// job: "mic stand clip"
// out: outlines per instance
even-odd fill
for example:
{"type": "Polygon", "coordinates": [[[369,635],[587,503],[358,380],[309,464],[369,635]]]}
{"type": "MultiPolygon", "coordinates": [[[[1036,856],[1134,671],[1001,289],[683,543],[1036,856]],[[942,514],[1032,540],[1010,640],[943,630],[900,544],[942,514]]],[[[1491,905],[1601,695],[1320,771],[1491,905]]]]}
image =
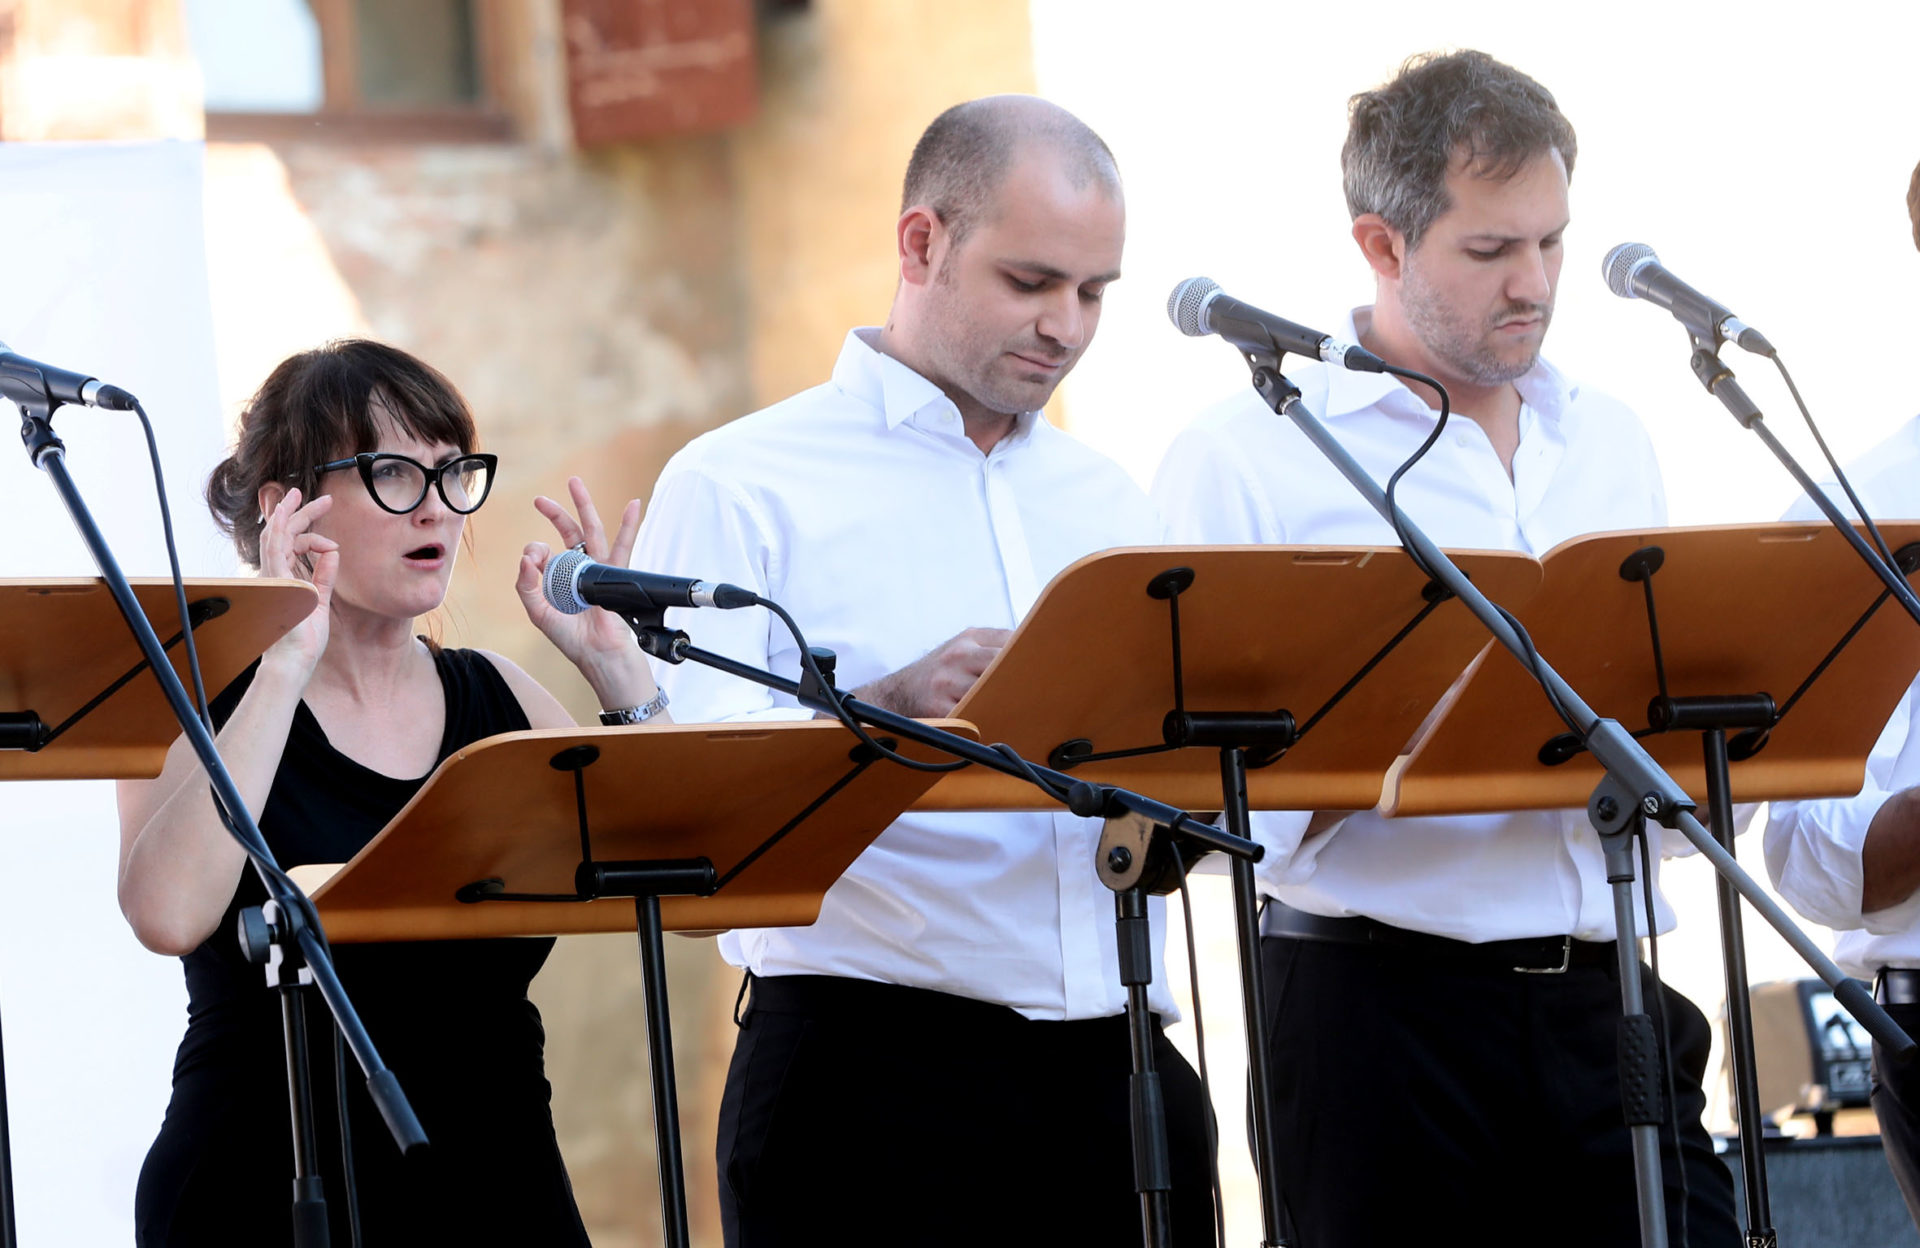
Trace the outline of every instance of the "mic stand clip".
{"type": "Polygon", "coordinates": [[[329,1242],[327,1206],[318,1167],[318,1148],[314,1125],[306,1015],[301,990],[314,984],[313,975],[299,947],[297,935],[301,925],[297,913],[272,900],[242,911],[237,921],[240,948],[249,962],[264,966],[267,986],[277,992],[280,998],[290,1094],[294,1168],[293,1191],[293,1227],[295,1248],[326,1248],[329,1242]]]}

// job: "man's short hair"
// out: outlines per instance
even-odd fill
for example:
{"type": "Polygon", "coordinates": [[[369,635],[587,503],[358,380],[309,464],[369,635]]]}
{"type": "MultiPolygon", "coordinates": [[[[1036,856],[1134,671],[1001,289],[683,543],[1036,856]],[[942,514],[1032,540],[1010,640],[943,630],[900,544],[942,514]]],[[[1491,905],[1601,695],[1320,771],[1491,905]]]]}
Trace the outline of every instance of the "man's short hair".
{"type": "Polygon", "coordinates": [[[1099,181],[1117,192],[1120,185],[1117,165],[1109,148],[1090,127],[1059,106],[1027,96],[993,96],[957,104],[938,115],[917,141],[905,174],[901,211],[920,203],[932,208],[957,243],[985,217],[1002,180],[1021,146],[1031,143],[1045,144],[1056,152],[1076,188],[1099,181]]]}
{"type": "Polygon", "coordinates": [[[1544,151],[1558,150],[1571,177],[1576,155],[1576,135],[1549,91],[1527,75],[1479,51],[1467,50],[1444,54],[1430,53],[1408,58],[1392,82],[1350,98],[1350,129],[1341,155],[1345,193],[1351,215],[1378,214],[1415,248],[1430,225],[1452,206],[1444,180],[1454,160],[1462,154],[1474,175],[1505,181],[1544,151]]]}

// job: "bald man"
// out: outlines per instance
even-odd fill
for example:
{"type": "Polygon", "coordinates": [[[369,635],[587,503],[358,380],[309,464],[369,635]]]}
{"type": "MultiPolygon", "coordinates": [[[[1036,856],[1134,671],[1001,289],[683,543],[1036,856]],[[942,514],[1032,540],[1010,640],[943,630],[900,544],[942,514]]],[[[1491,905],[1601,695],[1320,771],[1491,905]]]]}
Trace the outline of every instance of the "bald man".
{"type": "MultiPolygon", "coordinates": [[[[899,284],[885,326],[851,330],[828,382],[693,440],[663,470],[635,553],[636,567],[745,585],[787,607],[813,642],[837,652],[839,682],[864,700],[918,718],[950,713],[1054,574],[1094,550],[1161,540],[1154,509],[1121,469],[1053,427],[1039,411],[1093,339],[1106,287],[1120,276],[1125,217],[1118,171],[1106,144],[1070,113],[1035,98],[1007,96],[962,103],[935,119],[914,148],[895,231],[899,284]]],[[[1129,1049],[1109,894],[1094,874],[1099,822],[1051,812],[902,816],[834,885],[812,927],[727,932],[719,947],[750,981],[720,1115],[718,1163],[727,1244],[1140,1243],[1128,1116],[1129,1049]]],[[[1195,1074],[1155,1027],[1155,1061],[1165,1085],[1174,1162],[1176,1243],[1212,1243],[1204,1104],[1195,1074]]],[[[808,718],[792,699],[690,663],[657,669],[680,722],[808,718]]],[[[702,646],[789,675],[799,667],[791,637],[759,611],[670,617],[702,646]]],[[[1174,1013],[1157,944],[1152,1004],[1161,1017],[1174,1013]]]]}

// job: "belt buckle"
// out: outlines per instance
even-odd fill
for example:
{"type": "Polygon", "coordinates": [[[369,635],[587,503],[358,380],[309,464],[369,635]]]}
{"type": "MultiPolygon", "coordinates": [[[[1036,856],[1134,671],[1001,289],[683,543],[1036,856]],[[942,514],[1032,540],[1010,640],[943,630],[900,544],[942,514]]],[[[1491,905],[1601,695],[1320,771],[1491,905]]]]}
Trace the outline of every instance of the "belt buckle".
{"type": "Polygon", "coordinates": [[[1515,966],[1511,969],[1517,973],[1548,975],[1557,975],[1566,973],[1570,967],[1572,936],[1569,934],[1562,937],[1561,959],[1559,966],[1547,967],[1515,966]]]}

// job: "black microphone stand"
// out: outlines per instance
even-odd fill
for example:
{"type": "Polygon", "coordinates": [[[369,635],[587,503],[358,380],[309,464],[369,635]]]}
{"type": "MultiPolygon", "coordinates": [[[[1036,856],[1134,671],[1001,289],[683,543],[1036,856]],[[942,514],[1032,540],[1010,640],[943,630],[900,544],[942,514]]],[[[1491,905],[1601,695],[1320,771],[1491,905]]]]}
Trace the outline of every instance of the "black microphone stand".
{"type": "MultiPolygon", "coordinates": [[[[1525,642],[1507,618],[1397,506],[1390,507],[1383,490],[1302,402],[1300,392],[1280,371],[1280,356],[1247,353],[1255,389],[1274,411],[1289,418],[1402,537],[1410,554],[1463,603],[1542,686],[1554,703],[1579,727],[1581,741],[1608,773],[1589,800],[1589,816],[1600,837],[1613,896],[1624,1023],[1620,1038],[1622,1095],[1632,1143],[1643,1246],[1663,1248],[1667,1241],[1657,1124],[1664,1118],[1664,1097],[1657,1082],[1659,1040],[1645,1011],[1634,938],[1631,836],[1647,818],[1679,830],[1831,989],[1839,1002],[1878,1041],[1902,1061],[1916,1052],[1916,1045],[1858,982],[1848,978],[1739,865],[1734,857],[1693,815],[1694,803],[1620,723],[1602,718],[1525,642]]],[[[1903,580],[1898,589],[1913,600],[1903,580]]]]}
{"type": "Polygon", "coordinates": [[[1690,366],[1705,389],[1719,401],[1742,427],[1754,433],[1790,473],[1806,494],[1882,582],[1891,596],[1920,624],[1920,600],[1897,568],[1892,567],[1859,533],[1766,425],[1762,413],[1742,389],[1730,368],[1718,356],[1713,345],[1696,337],[1690,366]]]}
{"type": "MultiPolygon", "coordinates": [[[[200,719],[153,628],[66,468],[64,444],[51,429],[51,415],[61,405],[49,398],[38,400],[10,392],[22,414],[21,435],[33,465],[49,475],[210,782],[216,806],[225,813],[228,830],[248,849],[249,859],[269,894],[275,913],[267,919],[275,946],[287,955],[271,963],[269,983],[280,992],[285,1016],[296,1166],[313,1157],[313,1134],[307,1099],[304,1043],[296,1044],[295,1023],[302,1018],[296,987],[310,981],[332,1013],[341,1034],[367,1076],[367,1089],[403,1155],[427,1145],[425,1134],[393,1073],[384,1065],[339,980],[313,907],[305,895],[283,883],[272,855],[219,754],[212,735],[200,719]]],[[[304,1169],[297,1174],[294,1189],[294,1224],[299,1248],[324,1248],[326,1219],[317,1181],[304,1169]]],[[[243,925],[257,912],[241,916],[243,925]]]]}
{"type": "MultiPolygon", "coordinates": [[[[1762,1145],[1750,1002],[1739,902],[1723,879],[1717,883],[1727,991],[1728,1041],[1737,1107],[1748,1248],[1773,1248],[1778,1237],[1772,1221],[1762,1145]]],[[[1692,334],[1691,369],[1708,393],[1717,398],[1738,423],[1760,439],[1912,618],[1920,623],[1920,604],[1900,568],[1891,566],[1859,533],[1772,432],[1762,414],[1718,355],[1718,342],[1692,334]]],[[[1747,742],[1770,727],[1771,703],[1754,722],[1709,723],[1712,717],[1680,726],[1720,729],[1704,732],[1710,801],[1717,830],[1724,824],[1723,841],[1731,851],[1731,805],[1727,789],[1728,745],[1724,728],[1744,728],[1747,742]]]]}
{"type": "MultiPolygon", "coordinates": [[[[690,660],[794,697],[802,706],[838,717],[842,715],[962,760],[1031,782],[1079,816],[1104,818],[1106,824],[1095,855],[1096,874],[1115,894],[1116,939],[1122,985],[1126,988],[1131,1057],[1130,1106],[1136,1188],[1141,1198],[1143,1240],[1148,1248],[1172,1248],[1168,1203],[1172,1184],[1163,1095],[1152,1057],[1152,1026],[1146,991],[1153,974],[1146,897],[1178,888],[1183,872],[1207,852],[1224,852],[1238,864],[1258,862],[1264,849],[1248,837],[1214,828],[1179,809],[1122,788],[1091,783],[1023,759],[1007,747],[990,746],[856,699],[807,675],[793,681],[692,645],[687,633],[664,626],[664,609],[623,615],[646,653],[671,665],[690,660]]],[[[816,647],[810,652],[830,682],[833,653],[816,647]]]]}

